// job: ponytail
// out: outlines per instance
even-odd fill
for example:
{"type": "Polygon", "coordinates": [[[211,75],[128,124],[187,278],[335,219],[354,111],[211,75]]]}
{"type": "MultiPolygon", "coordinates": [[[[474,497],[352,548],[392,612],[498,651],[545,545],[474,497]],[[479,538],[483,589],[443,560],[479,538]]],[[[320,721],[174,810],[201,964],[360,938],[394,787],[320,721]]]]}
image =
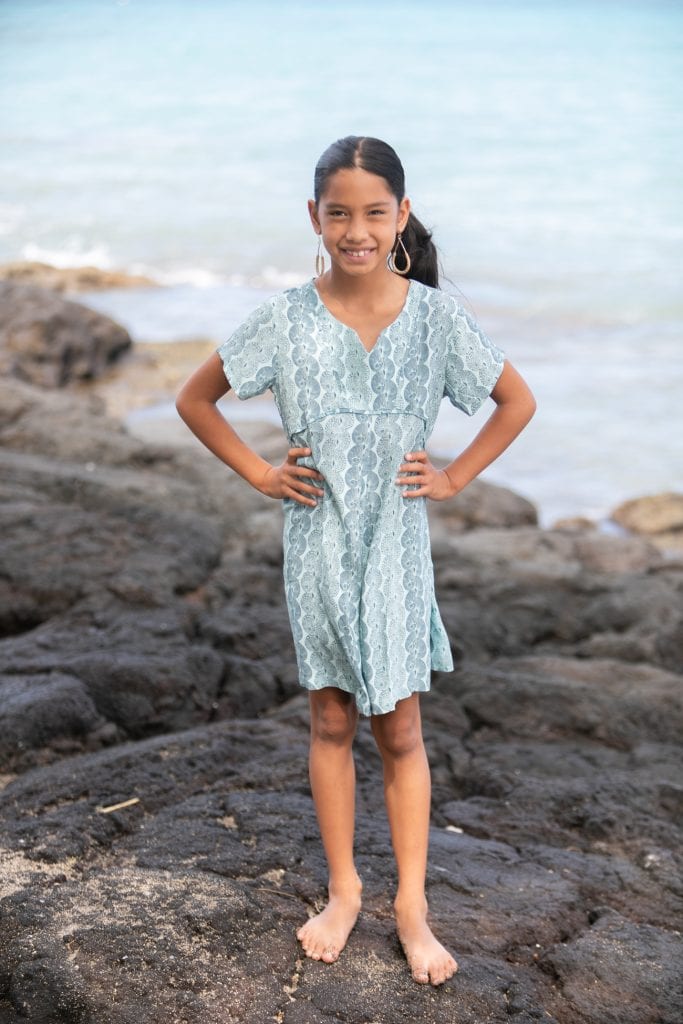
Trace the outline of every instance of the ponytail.
{"type": "Polygon", "coordinates": [[[418,219],[411,211],[405,228],[402,233],[402,239],[410,258],[410,269],[406,276],[434,288],[439,288],[439,272],[437,251],[432,239],[432,234],[418,219]]]}

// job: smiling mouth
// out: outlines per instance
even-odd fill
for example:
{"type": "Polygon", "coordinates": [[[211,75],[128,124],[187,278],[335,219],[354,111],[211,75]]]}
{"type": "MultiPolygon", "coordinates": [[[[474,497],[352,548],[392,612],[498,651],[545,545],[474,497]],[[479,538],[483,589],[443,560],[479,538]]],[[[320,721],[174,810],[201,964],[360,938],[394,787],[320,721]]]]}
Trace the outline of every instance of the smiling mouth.
{"type": "Polygon", "coordinates": [[[362,258],[371,254],[375,249],[370,248],[368,249],[361,249],[357,250],[347,249],[342,249],[344,254],[352,258],[362,258]]]}

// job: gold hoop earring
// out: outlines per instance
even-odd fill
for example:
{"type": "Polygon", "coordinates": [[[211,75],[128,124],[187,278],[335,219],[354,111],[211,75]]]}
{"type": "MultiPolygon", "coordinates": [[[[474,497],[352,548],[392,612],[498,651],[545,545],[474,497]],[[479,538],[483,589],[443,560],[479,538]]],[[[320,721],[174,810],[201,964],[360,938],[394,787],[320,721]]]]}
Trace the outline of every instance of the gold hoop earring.
{"type": "Polygon", "coordinates": [[[397,235],[397,239],[394,247],[390,252],[387,258],[387,263],[390,270],[395,273],[404,276],[408,273],[411,267],[411,262],[410,257],[403,241],[400,231],[397,235]],[[403,250],[405,265],[402,269],[398,268],[395,262],[399,244],[403,250]]]}
{"type": "Polygon", "coordinates": [[[316,276],[319,277],[324,273],[325,267],[325,260],[321,250],[321,236],[319,236],[317,254],[315,260],[315,264],[316,276]]]}

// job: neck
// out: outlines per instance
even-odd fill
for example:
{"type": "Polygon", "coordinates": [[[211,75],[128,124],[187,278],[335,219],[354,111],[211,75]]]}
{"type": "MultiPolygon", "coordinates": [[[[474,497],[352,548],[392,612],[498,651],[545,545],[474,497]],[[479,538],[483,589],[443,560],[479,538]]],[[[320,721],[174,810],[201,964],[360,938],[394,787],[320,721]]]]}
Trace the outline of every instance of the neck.
{"type": "Polygon", "coordinates": [[[379,267],[371,273],[356,276],[347,274],[340,270],[333,264],[330,270],[317,280],[317,288],[323,293],[332,296],[343,304],[371,306],[395,297],[405,296],[409,279],[400,277],[385,267],[379,267]]]}

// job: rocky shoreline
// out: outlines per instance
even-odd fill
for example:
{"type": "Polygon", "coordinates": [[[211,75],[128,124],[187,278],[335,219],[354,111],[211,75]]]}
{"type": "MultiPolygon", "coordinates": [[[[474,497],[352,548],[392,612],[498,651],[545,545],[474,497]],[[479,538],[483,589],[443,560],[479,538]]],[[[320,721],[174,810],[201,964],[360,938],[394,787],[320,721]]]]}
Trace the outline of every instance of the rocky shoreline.
{"type": "MultiPolygon", "coordinates": [[[[608,535],[581,521],[541,530],[533,506],[511,492],[476,481],[455,501],[429,505],[437,595],[457,666],[454,673],[437,673],[421,704],[434,788],[428,890],[434,928],[459,959],[460,971],[438,991],[411,982],[390,919],[394,866],[382,800],[380,763],[366,719],[357,734],[358,864],[365,883],[365,909],[338,964],[330,966],[302,958],[295,928],[324,900],[325,872],[307,779],[308,699],[299,686],[281,576],[281,505],[255,492],[192,439],[165,443],[127,431],[120,417],[145,395],[173,391],[180,365],[160,383],[165,351],[136,353],[134,344],[64,381],[76,343],[42,346],[32,331],[33,357],[0,325],[0,349],[13,355],[0,385],[1,538],[0,803],[0,1021],[173,1024],[278,1021],[287,1024],[431,1024],[554,1021],[558,1024],[675,1024],[683,1013],[681,918],[683,659],[683,562],[678,551],[680,495],[623,513],[631,533],[608,535]],[[123,381],[139,377],[144,360],[151,360],[136,398],[123,381]],[[38,385],[25,370],[33,358],[45,376],[38,385]],[[60,364],[47,373],[48,353],[60,364]]],[[[285,438],[274,427],[244,422],[237,430],[269,460],[284,458],[285,438]]],[[[74,311],[51,312],[50,332],[74,311]]],[[[77,334],[87,356],[89,327],[77,334]]]]}

